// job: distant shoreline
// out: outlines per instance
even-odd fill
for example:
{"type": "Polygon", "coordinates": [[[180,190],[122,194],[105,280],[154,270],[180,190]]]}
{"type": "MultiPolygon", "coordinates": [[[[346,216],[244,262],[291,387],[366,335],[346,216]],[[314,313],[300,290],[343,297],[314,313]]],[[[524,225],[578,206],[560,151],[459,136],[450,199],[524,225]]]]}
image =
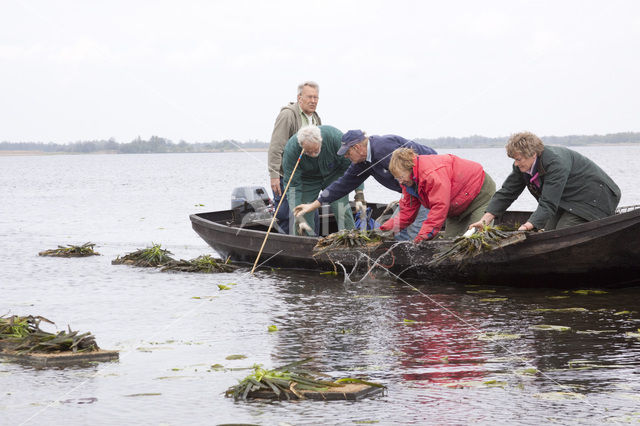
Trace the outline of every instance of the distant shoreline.
{"type": "Polygon", "coordinates": [[[115,151],[76,152],[70,152],[58,151],[50,152],[34,150],[0,150],[0,157],[5,156],[44,156],[67,155],[110,155],[115,154],[119,155],[142,154],[189,154],[212,153],[222,153],[245,152],[267,152],[269,149],[251,148],[250,149],[236,150],[217,150],[188,152],[156,152],[134,153],[123,153],[115,151]]]}
{"type": "MultiPolygon", "coordinates": [[[[188,152],[155,152],[133,153],[125,153],[114,151],[76,152],[70,152],[58,151],[50,152],[35,150],[0,150],[0,157],[21,156],[45,156],[68,155],[118,155],[141,154],[192,154],[215,153],[261,152],[267,152],[268,148],[250,148],[241,150],[212,150],[188,152]]],[[[640,143],[634,142],[628,142],[624,143],[604,143],[598,144],[568,145],[562,145],[570,148],[581,147],[589,147],[596,146],[600,147],[615,146],[640,146],[640,143]]],[[[440,146],[434,147],[439,150],[454,149],[475,149],[502,148],[505,146],[489,145],[479,145],[477,146],[440,146]]],[[[560,146],[558,144],[547,144],[552,145],[560,146]]]]}
{"type": "MultiPolygon", "coordinates": [[[[65,144],[36,142],[0,142],[0,156],[79,154],[134,154],[157,153],[207,153],[230,152],[263,152],[268,150],[269,143],[256,140],[244,142],[233,140],[189,143],[182,140],[178,143],[158,136],[153,136],[146,141],[138,137],[129,143],[119,143],[112,138],[107,140],[95,140],[79,141],[65,144]]],[[[586,146],[598,146],[633,145],[640,144],[640,132],[621,132],[603,135],[542,136],[544,143],[551,146],[565,146],[569,147],[586,146]]],[[[507,142],[508,137],[486,137],[478,135],[473,135],[466,137],[412,138],[413,141],[430,147],[436,150],[451,149],[503,148],[507,142]]]]}

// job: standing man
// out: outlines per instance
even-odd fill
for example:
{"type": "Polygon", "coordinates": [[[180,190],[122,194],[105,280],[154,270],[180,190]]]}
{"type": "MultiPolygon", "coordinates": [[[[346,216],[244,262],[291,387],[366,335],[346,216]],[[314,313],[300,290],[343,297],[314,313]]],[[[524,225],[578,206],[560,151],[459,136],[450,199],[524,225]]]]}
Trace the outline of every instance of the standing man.
{"type": "MultiPolygon", "coordinates": [[[[289,140],[285,148],[282,161],[285,181],[291,180],[288,199],[291,211],[299,204],[308,203],[316,199],[319,193],[343,175],[350,165],[349,161],[338,153],[341,144],[342,132],[335,127],[325,125],[321,126],[307,126],[302,128],[293,136],[289,140]],[[304,150],[304,154],[300,157],[302,150],[304,150]]],[[[348,193],[332,201],[331,206],[339,230],[355,228],[353,216],[348,200],[348,193]]],[[[305,219],[311,229],[315,229],[315,219],[313,214],[307,214],[305,219]]]]}
{"type": "MultiPolygon", "coordinates": [[[[276,119],[268,152],[268,166],[271,186],[274,196],[274,201],[277,207],[287,182],[283,180],[282,155],[288,140],[297,133],[300,128],[310,125],[318,126],[322,124],[316,109],[319,98],[319,85],[312,81],[305,81],[298,86],[297,93],[297,102],[292,102],[282,108],[276,119]]],[[[278,224],[282,233],[289,233],[289,206],[285,195],[277,215],[278,224]]]]}
{"type": "MultiPolygon", "coordinates": [[[[396,148],[410,148],[418,155],[434,155],[438,153],[431,148],[403,138],[397,135],[367,136],[362,130],[350,130],[342,136],[341,147],[338,151],[338,155],[342,155],[351,161],[351,165],[343,176],[334,182],[320,194],[319,198],[312,203],[299,205],[293,210],[296,216],[310,212],[318,208],[324,203],[329,203],[346,195],[360,185],[370,176],[387,188],[396,192],[402,193],[401,187],[389,170],[389,166],[391,155],[396,148]]],[[[396,239],[400,241],[414,239],[417,235],[427,217],[428,211],[426,207],[422,206],[413,224],[396,235],[396,239]]],[[[362,192],[356,191],[356,202],[361,195],[360,201],[365,202],[362,192]]]]}

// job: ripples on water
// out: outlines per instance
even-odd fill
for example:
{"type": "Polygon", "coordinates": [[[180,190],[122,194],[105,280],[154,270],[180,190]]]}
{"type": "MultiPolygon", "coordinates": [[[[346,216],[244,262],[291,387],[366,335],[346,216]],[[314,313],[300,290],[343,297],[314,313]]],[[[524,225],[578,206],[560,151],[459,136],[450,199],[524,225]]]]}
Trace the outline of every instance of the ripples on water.
{"type": "MultiPolygon", "coordinates": [[[[189,213],[228,208],[231,188],[242,184],[267,186],[263,154],[221,154],[0,157],[0,273],[2,288],[1,314],[42,315],[64,327],[93,332],[102,348],[121,350],[120,362],[77,367],[40,369],[11,363],[0,364],[0,424],[69,424],[207,424],[239,422],[267,424],[404,423],[538,423],[545,421],[592,423],[638,421],[640,339],[626,336],[640,327],[637,309],[638,289],[613,290],[605,294],[582,295],[557,289],[527,290],[399,281],[389,278],[344,284],[339,278],[320,276],[316,272],[262,271],[251,277],[246,269],[221,275],[173,274],[109,264],[114,257],[160,242],[180,259],[212,252],[190,228],[189,213]],[[356,402],[235,403],[221,395],[249,370],[229,370],[259,363],[269,368],[310,356],[314,357],[313,367],[336,377],[365,376],[388,386],[387,396],[356,402]],[[103,256],[80,259],[40,258],[36,252],[62,244],[78,244],[92,240],[103,256]],[[531,326],[542,324],[571,326],[568,332],[533,330],[531,326]],[[585,308],[574,312],[539,311],[552,308],[585,308]],[[246,360],[225,360],[231,354],[247,355],[246,360]],[[268,333],[267,326],[278,325],[279,332],[268,333]],[[220,291],[217,284],[228,284],[232,290],[220,291]],[[212,364],[223,364],[224,370],[211,369],[212,364]],[[519,338],[504,340],[508,333],[519,338]]],[[[637,147],[581,148],[615,178],[623,190],[623,205],[640,202],[636,185],[637,147]]],[[[482,163],[498,183],[505,178],[510,164],[501,150],[451,151],[482,163]]],[[[374,183],[366,185],[369,200],[391,201],[395,196],[374,183]]],[[[531,208],[533,202],[524,198],[516,208],[531,208]]]]}

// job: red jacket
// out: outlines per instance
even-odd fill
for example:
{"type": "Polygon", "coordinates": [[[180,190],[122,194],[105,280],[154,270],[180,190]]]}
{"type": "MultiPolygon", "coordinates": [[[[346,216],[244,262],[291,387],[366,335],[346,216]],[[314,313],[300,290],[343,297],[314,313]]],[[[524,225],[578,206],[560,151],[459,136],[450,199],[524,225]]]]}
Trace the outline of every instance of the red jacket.
{"type": "Polygon", "coordinates": [[[463,213],[479,193],[483,184],[485,173],[481,165],[473,161],[463,159],[453,155],[421,155],[416,157],[411,175],[415,185],[408,189],[402,184],[403,197],[400,203],[400,210],[399,214],[385,222],[379,229],[399,231],[410,225],[415,219],[421,204],[430,209],[428,216],[414,241],[428,240],[434,238],[443,226],[448,217],[454,217],[463,213]]]}

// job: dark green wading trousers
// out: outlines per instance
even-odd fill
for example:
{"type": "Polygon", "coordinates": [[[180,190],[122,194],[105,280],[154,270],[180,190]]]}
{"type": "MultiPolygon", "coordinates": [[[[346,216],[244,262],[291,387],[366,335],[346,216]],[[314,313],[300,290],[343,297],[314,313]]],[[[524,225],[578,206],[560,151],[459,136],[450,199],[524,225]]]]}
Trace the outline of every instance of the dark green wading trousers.
{"type": "MultiPolygon", "coordinates": [[[[321,181],[307,181],[303,179],[301,187],[294,188],[290,188],[291,193],[288,196],[288,200],[295,200],[294,191],[298,190],[302,190],[301,202],[304,204],[310,203],[316,200],[322,190],[323,190],[338,178],[333,179],[329,178],[321,181]]],[[[347,195],[329,204],[336,219],[339,230],[348,229],[354,229],[355,225],[349,201],[348,195],[347,195]]],[[[314,213],[308,213],[303,216],[311,228],[315,229],[314,213]]],[[[320,223],[320,233],[326,235],[328,228],[328,224],[320,223]]],[[[290,204],[290,208],[292,212],[294,207],[290,204]]],[[[297,230],[294,231],[297,235],[297,230]]]]}

